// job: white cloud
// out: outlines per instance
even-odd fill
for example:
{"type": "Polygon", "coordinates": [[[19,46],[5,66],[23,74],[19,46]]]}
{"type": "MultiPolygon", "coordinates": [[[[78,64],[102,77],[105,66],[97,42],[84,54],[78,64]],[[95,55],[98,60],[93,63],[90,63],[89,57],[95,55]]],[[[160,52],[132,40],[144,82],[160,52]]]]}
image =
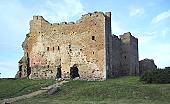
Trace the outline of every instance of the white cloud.
{"type": "Polygon", "coordinates": [[[165,39],[165,37],[169,36],[166,34],[168,34],[170,30],[169,28],[165,28],[163,29],[157,30],[151,31],[153,30],[149,30],[146,32],[147,31],[143,32],[136,32],[134,33],[138,39],[139,45],[139,59],[141,60],[145,58],[155,59],[154,60],[155,62],[158,67],[163,68],[167,66],[170,66],[170,49],[169,51],[170,47],[170,44],[165,42],[161,42],[165,39]],[[160,40],[163,39],[162,41],[160,40]]]}
{"type": "Polygon", "coordinates": [[[165,11],[159,14],[155,17],[153,18],[151,23],[153,24],[154,23],[159,23],[159,22],[164,20],[170,17],[170,9],[167,11],[165,11]]]}
{"type": "Polygon", "coordinates": [[[157,32],[156,31],[153,31],[149,32],[136,32],[132,33],[135,34],[135,35],[138,39],[139,45],[143,45],[143,46],[148,44],[149,43],[157,37],[157,32]]]}
{"type": "Polygon", "coordinates": [[[170,47],[170,44],[164,44],[166,43],[162,44],[154,44],[151,50],[152,50],[152,54],[150,54],[151,57],[152,55],[155,60],[155,64],[156,62],[157,66],[162,68],[168,66],[169,65],[170,67],[170,62],[169,64],[170,60],[170,55],[169,57],[170,53],[170,49],[169,51],[170,47]]]}
{"type": "Polygon", "coordinates": [[[112,26],[112,34],[119,35],[121,35],[126,32],[121,26],[118,22],[112,19],[111,28],[112,26]]]}
{"type": "Polygon", "coordinates": [[[1,58],[8,60],[7,62],[5,61],[0,60],[0,73],[2,73],[0,77],[14,77],[14,76],[18,70],[18,67],[17,67],[19,59],[22,55],[22,51],[21,45],[24,40],[26,32],[27,34],[29,30],[29,22],[33,15],[40,15],[44,16],[44,18],[50,21],[54,22],[58,21],[59,22],[63,21],[67,21],[71,18],[75,18],[79,16],[84,13],[83,6],[80,1],[81,0],[47,0],[41,1],[43,0],[27,1],[31,4],[36,4],[36,6],[26,4],[25,0],[24,2],[20,0],[11,0],[13,1],[7,0],[0,0],[0,10],[1,14],[0,19],[0,26],[1,32],[0,37],[1,35],[0,44],[0,48],[3,49],[0,53],[0,58],[3,59],[1,58]],[[13,56],[11,57],[3,57],[5,56],[13,56]],[[10,61],[12,60],[16,59],[15,60],[17,61],[10,61]]]}
{"type": "Polygon", "coordinates": [[[18,62],[16,61],[6,60],[5,62],[4,60],[2,61],[1,59],[0,64],[0,71],[1,75],[0,73],[0,78],[2,78],[11,77],[9,78],[15,77],[15,73],[16,74],[18,70],[17,65],[18,67],[18,62]]]}
{"type": "Polygon", "coordinates": [[[130,11],[129,15],[132,17],[135,16],[139,16],[143,15],[145,11],[144,8],[138,8],[140,7],[136,8],[131,8],[130,11]]]}
{"type": "MultiPolygon", "coordinates": [[[[161,31],[156,31],[140,32],[134,32],[132,33],[134,36],[138,38],[139,45],[138,43],[139,49],[139,60],[141,60],[145,58],[154,59],[155,63],[159,68],[163,68],[167,66],[170,66],[170,49],[169,51],[170,47],[170,44],[168,43],[161,43],[157,41],[156,40],[160,38],[161,35],[160,34],[163,30],[161,31]]],[[[168,32],[168,29],[164,29],[167,30],[168,32]]]]}
{"type": "Polygon", "coordinates": [[[139,38],[138,36],[139,44],[140,45],[144,45],[145,43],[145,45],[149,43],[154,37],[152,36],[140,36],[139,38]]]}
{"type": "Polygon", "coordinates": [[[61,1],[53,0],[48,0],[44,3],[46,4],[41,5],[39,10],[38,11],[37,15],[38,14],[43,16],[48,20],[54,22],[69,21],[70,18],[77,16],[82,16],[80,15],[85,13],[84,9],[83,11],[83,6],[80,1],[81,0],[65,0],[61,1]]]}
{"type": "Polygon", "coordinates": [[[170,28],[165,28],[160,31],[160,35],[164,37],[168,35],[169,35],[170,31],[170,28]]]}

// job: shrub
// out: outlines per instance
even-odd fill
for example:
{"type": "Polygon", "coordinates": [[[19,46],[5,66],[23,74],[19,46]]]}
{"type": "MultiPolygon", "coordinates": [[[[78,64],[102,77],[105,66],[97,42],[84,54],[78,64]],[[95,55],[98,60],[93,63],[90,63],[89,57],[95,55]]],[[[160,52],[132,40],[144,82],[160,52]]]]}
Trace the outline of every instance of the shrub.
{"type": "Polygon", "coordinates": [[[140,80],[145,82],[148,83],[170,83],[170,67],[166,67],[165,69],[157,69],[150,71],[149,71],[143,74],[145,75],[141,76],[140,80]]]}

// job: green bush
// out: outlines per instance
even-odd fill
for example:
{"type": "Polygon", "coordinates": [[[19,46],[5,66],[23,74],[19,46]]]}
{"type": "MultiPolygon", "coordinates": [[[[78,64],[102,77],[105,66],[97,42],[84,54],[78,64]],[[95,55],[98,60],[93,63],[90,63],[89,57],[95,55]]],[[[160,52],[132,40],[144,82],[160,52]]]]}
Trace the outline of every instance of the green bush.
{"type": "Polygon", "coordinates": [[[165,84],[166,83],[170,83],[170,67],[166,67],[165,69],[158,69],[150,71],[149,71],[143,74],[145,75],[141,76],[140,80],[145,82],[148,83],[160,83],[165,84]]]}

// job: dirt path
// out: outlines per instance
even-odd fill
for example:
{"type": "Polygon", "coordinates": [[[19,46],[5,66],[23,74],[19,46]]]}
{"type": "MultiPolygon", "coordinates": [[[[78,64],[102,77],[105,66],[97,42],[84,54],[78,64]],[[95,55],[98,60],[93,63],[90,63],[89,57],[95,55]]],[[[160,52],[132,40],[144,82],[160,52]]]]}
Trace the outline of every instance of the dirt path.
{"type": "Polygon", "coordinates": [[[54,84],[47,87],[42,88],[39,90],[31,93],[16,97],[12,98],[11,98],[0,100],[0,104],[11,104],[11,103],[19,100],[33,97],[39,95],[43,93],[45,93],[49,92],[49,94],[54,92],[52,91],[56,91],[52,89],[56,89],[60,87],[63,83],[67,83],[69,81],[60,81],[62,82],[58,82],[54,84]]]}

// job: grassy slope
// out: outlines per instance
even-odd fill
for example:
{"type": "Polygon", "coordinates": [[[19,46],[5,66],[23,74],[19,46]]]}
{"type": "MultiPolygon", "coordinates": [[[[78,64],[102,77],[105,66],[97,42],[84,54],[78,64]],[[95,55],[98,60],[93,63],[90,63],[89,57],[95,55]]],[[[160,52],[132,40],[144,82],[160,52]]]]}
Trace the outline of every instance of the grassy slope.
{"type": "Polygon", "coordinates": [[[143,84],[140,82],[138,77],[121,77],[123,78],[111,79],[106,81],[98,82],[77,81],[72,81],[64,85],[61,90],[58,94],[49,96],[47,95],[43,95],[39,96],[29,99],[23,100],[19,102],[15,102],[18,104],[65,104],[169,104],[170,100],[170,84],[143,84]]]}
{"type": "Polygon", "coordinates": [[[41,88],[39,87],[50,85],[55,81],[53,80],[37,80],[21,79],[8,79],[10,80],[1,79],[0,82],[0,99],[9,98],[9,97],[13,97],[21,95],[35,91],[39,89],[41,88]]]}

